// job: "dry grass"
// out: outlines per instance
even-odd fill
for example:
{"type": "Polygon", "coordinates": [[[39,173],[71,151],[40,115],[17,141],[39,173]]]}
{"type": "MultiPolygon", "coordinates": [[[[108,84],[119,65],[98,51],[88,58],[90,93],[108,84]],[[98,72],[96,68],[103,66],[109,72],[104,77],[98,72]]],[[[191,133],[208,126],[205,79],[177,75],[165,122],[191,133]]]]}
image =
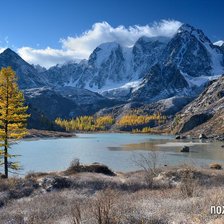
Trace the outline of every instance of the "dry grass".
{"type": "Polygon", "coordinates": [[[224,172],[223,170],[197,169],[190,167],[167,168],[157,175],[157,188],[148,188],[144,178],[144,171],[121,174],[112,177],[101,174],[85,173],[78,173],[69,177],[56,176],[50,175],[45,176],[40,175],[35,179],[13,179],[0,181],[0,198],[6,197],[7,200],[0,209],[0,224],[10,223],[17,224],[50,224],[54,223],[67,224],[79,224],[83,223],[88,224],[142,224],[195,223],[203,224],[219,222],[224,223],[223,216],[210,214],[210,205],[224,205],[224,190],[223,186],[224,172]],[[22,189],[22,186],[34,186],[30,183],[35,183],[39,182],[39,187],[33,189],[31,194],[25,194],[19,197],[8,197],[9,193],[11,189],[22,189]],[[168,188],[164,185],[163,181],[167,178],[175,183],[168,188]],[[47,188],[51,185],[50,191],[46,191],[43,183],[47,184],[45,180],[49,180],[47,188]],[[71,184],[66,185],[67,181],[71,184]]]}

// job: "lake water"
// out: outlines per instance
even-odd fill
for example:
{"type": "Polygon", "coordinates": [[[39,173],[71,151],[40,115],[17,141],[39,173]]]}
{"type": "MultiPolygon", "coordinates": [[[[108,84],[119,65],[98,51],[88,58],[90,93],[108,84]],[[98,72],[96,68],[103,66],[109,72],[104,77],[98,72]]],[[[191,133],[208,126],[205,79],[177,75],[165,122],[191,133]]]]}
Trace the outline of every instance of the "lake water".
{"type": "Polygon", "coordinates": [[[134,161],[138,158],[139,154],[146,154],[150,151],[157,151],[159,156],[160,165],[174,165],[182,163],[191,163],[205,165],[213,161],[220,162],[224,162],[224,150],[221,146],[221,142],[208,143],[194,140],[176,140],[174,136],[162,135],[130,134],[124,133],[95,133],[91,134],[78,134],[77,137],[71,138],[46,139],[34,140],[25,140],[12,146],[11,152],[22,156],[15,159],[20,162],[24,169],[19,173],[24,174],[30,171],[49,171],[62,170],[66,169],[74,158],[79,158],[81,163],[89,163],[98,162],[106,164],[115,171],[132,171],[140,169],[134,161]],[[190,153],[181,153],[180,150],[184,145],[189,146],[191,150],[190,153]]]}

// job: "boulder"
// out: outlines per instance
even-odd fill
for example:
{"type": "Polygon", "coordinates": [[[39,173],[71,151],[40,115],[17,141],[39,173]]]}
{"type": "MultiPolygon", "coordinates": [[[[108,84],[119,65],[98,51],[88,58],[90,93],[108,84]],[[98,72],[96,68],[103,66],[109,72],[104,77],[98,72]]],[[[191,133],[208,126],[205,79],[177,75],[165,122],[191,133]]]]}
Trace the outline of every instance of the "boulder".
{"type": "Polygon", "coordinates": [[[220,169],[222,169],[222,165],[217,163],[212,163],[209,165],[210,169],[222,170],[220,169]]]}
{"type": "Polygon", "coordinates": [[[224,135],[221,135],[217,137],[216,140],[220,141],[224,141],[224,135]]]}
{"type": "Polygon", "coordinates": [[[202,133],[202,134],[199,135],[199,139],[207,139],[206,135],[202,133]]]}
{"type": "Polygon", "coordinates": [[[190,148],[188,146],[184,146],[181,150],[180,152],[189,152],[190,150],[190,148]]]}

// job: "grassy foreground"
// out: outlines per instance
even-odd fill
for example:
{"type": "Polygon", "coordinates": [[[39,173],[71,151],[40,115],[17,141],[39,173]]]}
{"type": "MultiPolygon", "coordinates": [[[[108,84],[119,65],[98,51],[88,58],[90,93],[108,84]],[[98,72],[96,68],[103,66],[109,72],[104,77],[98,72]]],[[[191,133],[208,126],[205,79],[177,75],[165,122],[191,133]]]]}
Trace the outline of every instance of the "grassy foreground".
{"type": "Polygon", "coordinates": [[[210,205],[224,205],[224,171],[189,167],[190,166],[172,167],[166,167],[159,169],[140,171],[125,173],[114,173],[105,166],[97,164],[86,166],[75,163],[67,170],[62,172],[46,173],[31,173],[23,178],[18,178],[0,179],[0,223],[27,224],[59,223],[64,224],[78,224],[82,223],[97,224],[116,224],[120,223],[147,224],[184,223],[224,223],[224,215],[210,215],[210,205]]]}

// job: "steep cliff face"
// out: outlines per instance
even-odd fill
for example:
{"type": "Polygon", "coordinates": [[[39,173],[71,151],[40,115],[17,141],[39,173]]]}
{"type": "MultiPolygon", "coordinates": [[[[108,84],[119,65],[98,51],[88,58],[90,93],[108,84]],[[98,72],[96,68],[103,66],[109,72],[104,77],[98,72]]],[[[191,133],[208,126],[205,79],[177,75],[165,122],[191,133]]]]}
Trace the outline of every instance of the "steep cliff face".
{"type": "Polygon", "coordinates": [[[177,119],[177,123],[172,125],[176,126],[175,130],[180,133],[189,132],[195,133],[199,133],[203,132],[207,134],[224,134],[224,75],[217,80],[212,82],[211,82],[209,86],[205,89],[203,93],[200,94],[198,98],[197,98],[185,107],[184,107],[182,111],[176,115],[177,119]]]}
{"type": "Polygon", "coordinates": [[[189,90],[190,90],[188,82],[185,79],[177,68],[177,67],[173,65],[169,65],[165,67],[161,67],[158,63],[157,65],[153,66],[150,71],[144,79],[142,83],[137,88],[132,90],[132,93],[131,98],[134,100],[150,102],[154,102],[160,100],[160,99],[164,99],[175,96],[188,95],[190,95],[189,90]]]}

